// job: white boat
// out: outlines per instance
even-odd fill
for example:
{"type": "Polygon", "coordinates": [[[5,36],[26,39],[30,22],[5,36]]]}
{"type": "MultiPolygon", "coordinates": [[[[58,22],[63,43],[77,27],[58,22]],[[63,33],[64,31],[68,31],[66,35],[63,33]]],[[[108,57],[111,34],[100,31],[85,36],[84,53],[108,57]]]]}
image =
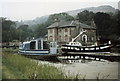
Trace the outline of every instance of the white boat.
{"type": "Polygon", "coordinates": [[[72,52],[79,53],[110,53],[110,50],[113,46],[110,41],[108,43],[101,45],[97,45],[97,42],[95,45],[87,46],[81,46],[83,45],[79,42],[75,42],[75,41],[79,36],[83,34],[84,31],[82,32],[76,36],[76,37],[72,39],[72,41],[65,45],[62,45],[62,51],[66,53],[70,52],[68,53],[72,52]]]}
{"type": "Polygon", "coordinates": [[[43,41],[43,39],[35,39],[37,40],[33,40],[25,42],[24,41],[21,45],[20,43],[19,49],[19,53],[21,54],[28,55],[44,55],[49,54],[49,50],[48,45],[46,41],[43,41]]]}
{"type": "Polygon", "coordinates": [[[95,52],[100,53],[110,53],[110,49],[114,46],[111,44],[102,44],[104,45],[90,46],[84,46],[70,45],[62,45],[62,51],[65,52],[74,52],[83,53],[87,53],[87,54],[92,52],[93,53],[97,53],[95,52]]]}

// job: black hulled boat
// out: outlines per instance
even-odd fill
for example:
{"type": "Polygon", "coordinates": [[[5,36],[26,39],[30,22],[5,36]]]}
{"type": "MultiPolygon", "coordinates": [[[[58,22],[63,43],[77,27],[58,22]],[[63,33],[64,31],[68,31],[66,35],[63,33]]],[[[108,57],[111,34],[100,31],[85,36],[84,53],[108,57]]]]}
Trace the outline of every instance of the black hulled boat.
{"type": "Polygon", "coordinates": [[[101,45],[96,45],[86,46],[82,46],[77,42],[72,42],[68,43],[70,44],[62,45],[62,51],[65,52],[82,52],[80,53],[88,52],[86,53],[91,52],[95,52],[98,53],[96,52],[101,53],[110,53],[110,49],[114,46],[113,45],[109,43],[101,45]]]}

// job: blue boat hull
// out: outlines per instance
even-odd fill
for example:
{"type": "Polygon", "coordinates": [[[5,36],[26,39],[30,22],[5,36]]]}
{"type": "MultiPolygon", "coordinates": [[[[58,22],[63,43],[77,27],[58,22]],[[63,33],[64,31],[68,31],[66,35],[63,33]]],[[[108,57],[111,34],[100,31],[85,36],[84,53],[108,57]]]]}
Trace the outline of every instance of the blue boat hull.
{"type": "Polygon", "coordinates": [[[45,55],[49,54],[49,50],[19,50],[20,55],[21,54],[32,55],[45,55]]]}

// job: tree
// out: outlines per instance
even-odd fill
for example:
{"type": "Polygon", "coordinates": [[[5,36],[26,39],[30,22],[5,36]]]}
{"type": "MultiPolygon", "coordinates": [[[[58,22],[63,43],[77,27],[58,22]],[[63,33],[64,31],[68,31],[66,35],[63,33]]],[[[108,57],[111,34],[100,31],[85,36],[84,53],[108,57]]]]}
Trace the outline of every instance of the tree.
{"type": "Polygon", "coordinates": [[[120,38],[120,10],[118,10],[114,16],[113,18],[116,22],[117,26],[116,30],[117,28],[117,33],[120,38]]]}
{"type": "Polygon", "coordinates": [[[94,13],[92,12],[90,12],[86,10],[83,11],[77,14],[77,18],[78,18],[80,22],[90,25],[91,25],[91,22],[94,16],[94,13]]]}
{"type": "Polygon", "coordinates": [[[50,15],[47,21],[47,22],[51,23],[51,24],[55,22],[55,19],[59,19],[61,21],[69,21],[74,20],[74,17],[73,17],[66,13],[58,13],[60,14],[56,14],[50,15]]]}
{"type": "Polygon", "coordinates": [[[59,19],[61,21],[69,21],[74,20],[74,18],[66,13],[58,13],[60,14],[56,14],[50,15],[48,19],[45,23],[39,24],[34,25],[35,30],[34,28],[34,34],[35,38],[44,37],[47,33],[47,27],[54,23],[55,21],[56,23],[55,19],[59,19]]]}
{"type": "Polygon", "coordinates": [[[15,39],[16,35],[15,37],[16,33],[15,35],[16,28],[16,25],[14,21],[8,20],[6,18],[2,18],[2,42],[9,42],[15,39]]]}
{"type": "Polygon", "coordinates": [[[97,31],[99,36],[100,36],[101,39],[105,39],[114,40],[112,39],[116,40],[118,38],[116,37],[120,37],[118,36],[119,30],[119,24],[118,26],[119,20],[118,22],[120,14],[119,17],[117,14],[115,15],[110,16],[109,14],[101,12],[99,12],[95,14],[94,19],[95,23],[97,27],[97,31]]]}
{"type": "Polygon", "coordinates": [[[18,33],[19,37],[18,35],[20,41],[23,41],[31,39],[33,37],[32,33],[33,34],[32,30],[28,27],[30,26],[25,24],[24,25],[20,25],[17,30],[17,31],[19,34],[18,33]]]}
{"type": "Polygon", "coordinates": [[[37,24],[35,27],[35,31],[34,29],[35,34],[35,38],[37,38],[44,37],[47,33],[47,28],[45,28],[49,26],[48,25],[44,23],[42,24],[37,24]]]}

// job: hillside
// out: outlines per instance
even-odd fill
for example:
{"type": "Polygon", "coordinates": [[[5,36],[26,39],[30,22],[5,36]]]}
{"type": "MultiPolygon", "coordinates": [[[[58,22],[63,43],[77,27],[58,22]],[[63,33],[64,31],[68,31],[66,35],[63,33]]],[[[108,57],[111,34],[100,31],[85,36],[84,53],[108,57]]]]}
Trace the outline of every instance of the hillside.
{"type": "Polygon", "coordinates": [[[95,7],[84,8],[75,10],[69,11],[67,13],[72,16],[74,16],[78,15],[76,14],[85,10],[91,11],[95,13],[98,12],[102,12],[109,13],[110,12],[115,13],[116,12],[115,8],[111,7],[113,6],[108,6],[107,5],[103,6],[95,7]]]}
{"type": "Polygon", "coordinates": [[[42,23],[46,22],[49,16],[50,15],[46,15],[44,16],[38,17],[32,20],[27,20],[19,22],[16,22],[17,27],[18,27],[23,24],[26,24],[30,26],[38,24],[42,24],[42,23]]]}
{"type": "Polygon", "coordinates": [[[36,19],[32,20],[24,21],[25,24],[27,24],[31,25],[44,23],[46,20],[47,22],[47,20],[49,16],[50,15],[45,15],[47,16],[37,17],[36,19]]]}
{"type": "MultiPolygon", "coordinates": [[[[111,6],[105,5],[104,6],[94,7],[83,8],[81,9],[73,10],[65,12],[66,13],[67,13],[72,16],[75,16],[78,15],[76,14],[85,10],[92,11],[95,13],[98,12],[102,12],[109,13],[110,12],[115,13],[116,11],[116,9],[111,6]]],[[[40,17],[37,17],[37,18],[33,20],[29,20],[17,23],[20,24],[24,24],[22,23],[30,25],[31,27],[31,25],[40,24],[46,22],[49,16],[52,15],[52,14],[44,16],[40,17]]]]}

